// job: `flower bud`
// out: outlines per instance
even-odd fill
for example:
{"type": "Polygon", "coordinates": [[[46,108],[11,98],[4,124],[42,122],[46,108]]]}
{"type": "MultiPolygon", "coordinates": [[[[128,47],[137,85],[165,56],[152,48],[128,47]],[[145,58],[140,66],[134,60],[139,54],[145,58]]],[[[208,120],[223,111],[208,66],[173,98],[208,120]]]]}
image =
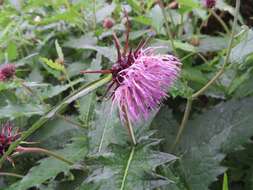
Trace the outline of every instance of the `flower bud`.
{"type": "Polygon", "coordinates": [[[7,80],[11,78],[15,75],[16,69],[14,64],[5,64],[1,66],[0,69],[0,81],[2,81],[7,80]]]}
{"type": "Polygon", "coordinates": [[[210,9],[214,7],[215,7],[216,3],[216,0],[204,0],[203,3],[205,7],[210,9]]]}
{"type": "Polygon", "coordinates": [[[114,20],[110,18],[105,18],[103,22],[103,26],[105,29],[109,29],[113,27],[114,23],[114,20]]]}

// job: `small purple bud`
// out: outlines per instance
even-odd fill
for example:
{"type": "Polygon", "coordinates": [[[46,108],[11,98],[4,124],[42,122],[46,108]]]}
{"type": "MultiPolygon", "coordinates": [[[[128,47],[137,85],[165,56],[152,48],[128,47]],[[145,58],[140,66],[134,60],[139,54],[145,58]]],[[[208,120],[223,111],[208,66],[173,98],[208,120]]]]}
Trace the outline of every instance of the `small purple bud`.
{"type": "Polygon", "coordinates": [[[13,64],[5,64],[1,66],[0,69],[0,81],[4,81],[9,79],[13,77],[15,75],[16,69],[15,65],[13,64]]]}
{"type": "Polygon", "coordinates": [[[103,22],[103,26],[105,29],[109,29],[113,27],[114,23],[114,20],[110,18],[105,18],[103,22]]]}
{"type": "Polygon", "coordinates": [[[203,0],[203,3],[205,7],[210,9],[214,7],[215,7],[216,3],[216,0],[203,0]]]}

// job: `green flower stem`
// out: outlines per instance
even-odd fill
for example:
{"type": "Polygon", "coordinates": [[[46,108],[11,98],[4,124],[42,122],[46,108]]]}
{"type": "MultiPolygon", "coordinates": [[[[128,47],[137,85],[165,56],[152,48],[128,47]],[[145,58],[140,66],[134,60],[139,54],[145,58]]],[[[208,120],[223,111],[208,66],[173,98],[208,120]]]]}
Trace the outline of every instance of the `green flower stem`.
{"type": "Polygon", "coordinates": [[[24,176],[19,174],[6,172],[0,172],[0,176],[9,176],[19,178],[23,178],[24,176]]]}
{"type": "Polygon", "coordinates": [[[165,10],[164,5],[162,1],[163,0],[159,0],[157,1],[162,11],[163,16],[165,20],[166,31],[167,35],[169,38],[171,45],[172,48],[176,56],[177,54],[177,53],[173,38],[172,32],[170,27],[169,24],[165,10]]]}
{"type": "Polygon", "coordinates": [[[174,149],[179,142],[184,129],[188,120],[190,113],[192,105],[192,99],[191,97],[187,99],[187,102],[186,107],[182,121],[179,127],[179,131],[178,132],[175,140],[171,148],[173,151],[174,149]]]}
{"type": "Polygon", "coordinates": [[[126,126],[130,137],[134,146],[135,145],[137,144],[135,137],[133,128],[131,122],[129,118],[129,115],[127,110],[124,106],[123,110],[125,114],[126,126]]]}
{"type": "Polygon", "coordinates": [[[84,96],[90,93],[96,89],[106,84],[112,80],[112,76],[111,74],[101,79],[95,81],[87,85],[87,84],[82,87],[67,97],[60,103],[49,111],[36,122],[26,131],[22,133],[21,137],[16,141],[10,145],[10,146],[3,156],[1,157],[0,162],[0,168],[8,156],[17,148],[19,144],[32,134],[37,130],[43,126],[46,122],[52,118],[57,114],[62,112],[65,108],[68,105],[79,98],[84,96]]]}
{"type": "Polygon", "coordinates": [[[175,140],[173,144],[172,149],[173,150],[179,142],[182,135],[184,129],[187,123],[190,113],[191,109],[192,101],[197,98],[201,95],[224,73],[226,65],[228,64],[230,55],[231,53],[233,43],[235,36],[235,30],[238,18],[239,13],[240,1],[241,0],[236,0],[236,8],[234,20],[231,35],[230,40],[228,46],[226,55],[224,63],[222,67],[221,68],[211,80],[203,87],[195,93],[188,99],[187,104],[182,121],[180,126],[175,140]]]}
{"type": "Polygon", "coordinates": [[[124,190],[126,180],[130,166],[131,163],[135,152],[135,147],[132,147],[131,152],[128,159],[127,164],[125,169],[124,174],[121,185],[120,190],[124,190]]]}
{"type": "Polygon", "coordinates": [[[230,34],[230,31],[225,22],[221,19],[219,15],[217,15],[217,14],[213,9],[209,9],[209,13],[215,17],[222,26],[226,33],[229,34],[230,34]]]}
{"type": "Polygon", "coordinates": [[[68,160],[61,156],[53,152],[46,149],[35,147],[22,147],[20,146],[16,148],[16,151],[19,153],[40,153],[45,154],[49,156],[51,156],[55,158],[68,164],[68,165],[72,165],[74,164],[73,162],[68,160]]]}

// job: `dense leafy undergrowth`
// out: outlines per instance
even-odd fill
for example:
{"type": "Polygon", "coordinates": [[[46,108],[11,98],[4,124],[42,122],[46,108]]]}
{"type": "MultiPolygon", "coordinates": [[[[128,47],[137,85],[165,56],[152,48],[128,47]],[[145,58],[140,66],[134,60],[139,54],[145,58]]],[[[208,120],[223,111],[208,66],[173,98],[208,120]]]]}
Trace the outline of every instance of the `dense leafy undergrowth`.
{"type": "Polygon", "coordinates": [[[148,0],[144,1],[130,0],[123,1],[117,0],[110,1],[102,0],[20,0],[0,1],[0,56],[1,68],[8,63],[14,64],[16,68],[15,75],[7,79],[3,78],[3,71],[0,72],[0,120],[3,125],[7,123],[19,129],[20,133],[9,144],[1,139],[0,182],[0,189],[7,190],[68,190],[72,189],[81,190],[146,190],[150,189],[163,190],[253,190],[253,147],[252,143],[253,129],[253,44],[253,32],[247,24],[252,23],[253,13],[247,8],[253,6],[250,1],[242,4],[239,15],[235,5],[239,8],[240,1],[231,1],[217,0],[214,7],[206,8],[205,1],[191,0],[162,1],[148,0]],[[120,119],[118,110],[110,97],[106,96],[107,84],[111,79],[111,75],[101,74],[81,74],[80,70],[98,70],[110,68],[117,59],[117,53],[112,36],[115,32],[124,45],[127,26],[126,11],[131,22],[129,41],[131,47],[135,49],[141,40],[151,37],[145,47],[158,47],[157,54],[172,54],[178,57],[182,63],[180,76],[169,91],[169,97],[163,101],[158,110],[154,110],[148,120],[133,123],[133,131],[137,144],[133,145],[128,129],[120,119]]]}

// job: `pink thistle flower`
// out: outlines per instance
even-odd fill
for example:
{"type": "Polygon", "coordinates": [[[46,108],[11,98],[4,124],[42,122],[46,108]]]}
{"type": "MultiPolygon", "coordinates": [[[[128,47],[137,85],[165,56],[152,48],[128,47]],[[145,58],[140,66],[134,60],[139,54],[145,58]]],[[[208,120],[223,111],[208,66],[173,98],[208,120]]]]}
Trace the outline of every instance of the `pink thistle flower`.
{"type": "Polygon", "coordinates": [[[216,0],[203,0],[203,3],[205,7],[210,9],[214,7],[216,4],[216,0]]]}
{"type": "Polygon", "coordinates": [[[123,121],[125,117],[125,107],[127,110],[129,115],[129,119],[133,122],[143,119],[148,119],[150,111],[158,108],[164,98],[167,97],[167,92],[169,88],[177,78],[179,74],[181,64],[177,58],[171,55],[156,55],[153,48],[146,49],[141,49],[136,57],[133,58],[133,63],[128,67],[118,72],[117,77],[121,81],[117,81],[118,87],[114,90],[113,95],[113,103],[118,105],[120,116],[123,121]]]}
{"type": "Polygon", "coordinates": [[[167,97],[167,92],[169,88],[177,78],[179,76],[181,63],[180,63],[179,59],[172,55],[158,55],[154,52],[156,48],[151,48],[143,49],[148,40],[141,41],[135,51],[130,50],[128,53],[129,25],[129,21],[127,16],[128,29],[126,33],[126,43],[123,51],[121,51],[119,41],[114,33],[113,36],[118,55],[117,61],[110,70],[92,71],[83,71],[80,73],[111,73],[113,77],[112,81],[108,88],[107,92],[110,92],[113,101],[113,105],[117,105],[119,109],[119,114],[122,122],[126,122],[126,111],[131,122],[136,122],[143,119],[148,119],[149,115],[152,110],[158,109],[163,99],[167,97]]]}
{"type": "Polygon", "coordinates": [[[13,64],[5,64],[1,66],[0,69],[0,81],[4,81],[9,79],[13,77],[15,75],[16,69],[15,65],[13,64]]]}

